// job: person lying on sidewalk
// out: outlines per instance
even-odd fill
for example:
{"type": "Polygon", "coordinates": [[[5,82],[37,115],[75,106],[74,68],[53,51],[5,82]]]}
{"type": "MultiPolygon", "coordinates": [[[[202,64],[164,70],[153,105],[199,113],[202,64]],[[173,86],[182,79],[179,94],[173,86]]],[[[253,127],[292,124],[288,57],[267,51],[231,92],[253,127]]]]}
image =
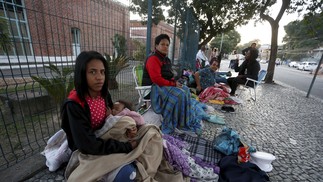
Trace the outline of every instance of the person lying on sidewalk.
{"type": "MultiPolygon", "coordinates": [[[[245,60],[240,66],[235,69],[236,72],[239,72],[237,77],[231,77],[227,79],[228,85],[230,86],[231,90],[230,94],[231,96],[235,96],[235,92],[239,84],[245,84],[247,80],[247,78],[250,78],[256,80],[258,79],[258,75],[260,70],[260,65],[258,61],[256,59],[258,56],[258,50],[255,48],[250,48],[248,52],[246,53],[245,60]]],[[[248,85],[252,87],[252,82],[249,82],[248,85]]]]}

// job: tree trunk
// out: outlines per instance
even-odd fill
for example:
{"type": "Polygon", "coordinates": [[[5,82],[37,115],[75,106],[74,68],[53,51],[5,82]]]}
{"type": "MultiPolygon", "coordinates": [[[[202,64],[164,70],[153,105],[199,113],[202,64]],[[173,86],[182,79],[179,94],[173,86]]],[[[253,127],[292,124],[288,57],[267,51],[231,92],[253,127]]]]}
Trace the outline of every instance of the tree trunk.
{"type": "Polygon", "coordinates": [[[265,79],[265,83],[272,83],[273,81],[274,71],[275,67],[275,63],[277,55],[277,48],[278,50],[277,42],[278,34],[279,22],[283,15],[286,9],[289,7],[290,3],[291,0],[282,0],[282,5],[276,19],[274,19],[268,15],[264,14],[266,9],[270,4],[272,2],[271,0],[267,0],[265,3],[265,6],[261,9],[260,16],[262,19],[266,20],[270,23],[272,31],[271,45],[271,49],[270,58],[267,70],[267,74],[265,79]]]}
{"type": "Polygon", "coordinates": [[[108,88],[109,90],[113,90],[118,89],[118,83],[116,79],[117,78],[110,78],[112,79],[108,79],[108,88]]]}
{"type": "Polygon", "coordinates": [[[265,83],[272,83],[273,81],[274,72],[275,68],[275,64],[276,60],[278,47],[277,43],[278,35],[278,30],[279,26],[277,22],[275,20],[272,24],[271,22],[272,33],[271,42],[271,48],[270,57],[267,70],[267,74],[265,79],[265,83]]]}

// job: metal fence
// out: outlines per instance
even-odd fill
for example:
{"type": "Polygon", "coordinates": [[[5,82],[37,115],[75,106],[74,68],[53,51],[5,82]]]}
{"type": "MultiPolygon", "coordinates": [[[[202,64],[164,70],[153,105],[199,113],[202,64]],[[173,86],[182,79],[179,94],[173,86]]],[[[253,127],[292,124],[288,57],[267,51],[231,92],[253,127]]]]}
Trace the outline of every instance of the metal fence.
{"type": "MultiPolygon", "coordinates": [[[[48,139],[60,128],[60,105],[54,101],[48,91],[32,78],[32,76],[50,79],[60,75],[56,72],[46,66],[53,65],[61,71],[66,68],[72,69],[77,55],[82,51],[89,50],[94,50],[112,57],[121,54],[131,58],[138,46],[133,45],[130,30],[130,13],[127,6],[113,0],[4,0],[0,0],[0,130],[0,171],[16,164],[25,159],[41,152],[44,148],[48,139]]],[[[138,100],[138,95],[134,88],[135,86],[132,74],[132,67],[143,63],[132,59],[127,62],[127,67],[122,69],[118,74],[110,75],[109,79],[118,81],[110,91],[113,100],[124,99],[135,104],[138,100]]],[[[198,39],[195,35],[181,43],[182,56],[197,51],[198,39]],[[194,45],[189,48],[186,44],[194,45]]],[[[189,57],[180,58],[180,62],[184,65],[193,65],[195,61],[195,54],[189,57]]],[[[192,30],[185,30],[187,38],[190,32],[197,32],[192,30]]],[[[117,70],[108,70],[112,73],[117,70]]]]}
{"type": "MultiPolygon", "coordinates": [[[[81,1],[59,0],[38,0],[22,1],[0,0],[0,21],[5,22],[7,26],[1,26],[1,36],[8,36],[10,41],[1,43],[0,54],[0,148],[0,170],[5,169],[43,150],[49,137],[60,129],[60,108],[44,88],[30,76],[52,78],[58,75],[46,67],[51,63],[61,70],[68,67],[73,68],[76,56],[83,50],[93,50],[113,56],[117,53],[122,53],[129,57],[131,50],[122,48],[130,47],[129,28],[129,12],[128,7],[117,2],[102,0],[85,0],[81,1]],[[116,37],[125,39],[124,45],[116,45],[116,37]]],[[[141,62],[130,60],[127,67],[121,70],[115,77],[118,84],[116,88],[110,90],[113,100],[124,99],[134,103],[137,101],[138,95],[134,89],[135,86],[131,71],[131,67],[141,62]]]]}

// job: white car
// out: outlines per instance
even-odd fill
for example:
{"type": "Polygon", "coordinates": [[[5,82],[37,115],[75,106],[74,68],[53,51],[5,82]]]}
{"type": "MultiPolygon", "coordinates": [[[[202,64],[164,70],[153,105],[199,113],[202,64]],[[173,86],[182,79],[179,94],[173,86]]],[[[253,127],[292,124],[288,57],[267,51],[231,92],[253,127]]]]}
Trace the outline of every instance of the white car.
{"type": "Polygon", "coordinates": [[[295,61],[293,61],[287,64],[289,65],[287,66],[292,67],[297,67],[298,65],[299,64],[295,61]]]}
{"type": "Polygon", "coordinates": [[[268,63],[268,61],[263,59],[259,61],[261,62],[260,63],[264,64],[268,63]]]}
{"type": "Polygon", "coordinates": [[[318,64],[315,62],[303,62],[299,64],[297,68],[297,69],[302,70],[306,70],[310,71],[316,69],[318,64]]]}

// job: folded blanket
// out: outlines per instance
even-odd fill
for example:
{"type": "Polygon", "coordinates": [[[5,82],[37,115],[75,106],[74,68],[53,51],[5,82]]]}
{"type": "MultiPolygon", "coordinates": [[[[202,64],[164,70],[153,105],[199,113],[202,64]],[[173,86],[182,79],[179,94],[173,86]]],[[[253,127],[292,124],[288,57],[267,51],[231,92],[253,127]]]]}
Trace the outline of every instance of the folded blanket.
{"type": "MultiPolygon", "coordinates": [[[[162,160],[163,147],[161,134],[159,129],[154,125],[142,125],[138,131],[138,138],[139,144],[133,151],[127,154],[123,153],[114,154],[97,156],[98,155],[86,155],[79,152],[78,150],[73,153],[65,172],[65,176],[68,181],[96,181],[106,174],[126,163],[137,161],[136,163],[138,170],[136,180],[143,181],[163,181],[163,179],[168,179],[168,181],[186,181],[183,177],[182,173],[174,170],[167,162],[162,160]]],[[[124,116],[115,124],[113,128],[107,131],[101,138],[104,139],[114,138],[120,141],[126,141],[128,140],[124,132],[129,128],[135,126],[135,122],[131,117],[124,116]]]]}
{"type": "Polygon", "coordinates": [[[175,128],[185,131],[191,131],[196,133],[201,134],[202,127],[200,121],[196,116],[195,111],[191,108],[193,107],[191,101],[190,92],[188,87],[184,86],[181,88],[165,86],[161,87],[157,85],[153,84],[151,92],[151,102],[153,110],[158,114],[160,114],[163,116],[162,127],[162,132],[168,134],[174,132],[175,128]]]}

